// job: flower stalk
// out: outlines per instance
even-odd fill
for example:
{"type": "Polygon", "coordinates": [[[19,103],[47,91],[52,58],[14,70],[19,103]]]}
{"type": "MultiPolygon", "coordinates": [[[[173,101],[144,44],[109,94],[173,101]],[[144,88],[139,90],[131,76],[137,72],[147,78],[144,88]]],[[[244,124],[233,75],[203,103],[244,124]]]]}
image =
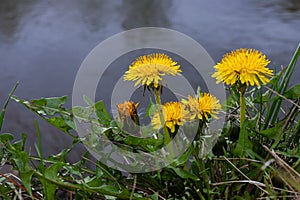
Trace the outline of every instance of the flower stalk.
{"type": "Polygon", "coordinates": [[[216,83],[222,82],[227,85],[236,86],[237,84],[240,95],[240,133],[238,142],[235,150],[236,154],[243,154],[246,148],[246,144],[250,148],[251,148],[248,141],[248,135],[245,129],[246,109],[246,102],[245,95],[247,86],[258,86],[263,85],[268,83],[273,74],[273,70],[266,67],[270,62],[263,53],[257,50],[241,48],[224,55],[223,59],[213,67],[217,70],[213,73],[212,77],[216,78],[216,83]]]}
{"type": "Polygon", "coordinates": [[[157,115],[153,117],[157,127],[163,127],[164,135],[164,143],[169,147],[171,155],[174,155],[173,151],[173,147],[168,145],[171,141],[171,137],[169,134],[168,128],[169,128],[173,134],[176,125],[181,125],[181,120],[179,119],[181,114],[177,109],[181,109],[181,107],[177,105],[169,105],[176,115],[176,119],[174,120],[165,119],[165,116],[163,112],[165,108],[162,105],[160,97],[160,93],[162,88],[162,77],[166,75],[176,76],[180,74],[181,71],[180,66],[177,62],[173,61],[170,57],[165,54],[156,53],[154,54],[144,55],[137,58],[129,67],[128,71],[125,72],[124,76],[124,80],[129,81],[135,81],[135,86],[141,85],[145,88],[152,89],[154,92],[156,104],[158,105],[157,115]]]}
{"type": "Polygon", "coordinates": [[[171,140],[171,138],[168,130],[165,124],[165,121],[162,108],[163,109],[160,96],[160,90],[156,88],[154,89],[153,90],[155,95],[155,99],[157,106],[158,111],[160,120],[160,124],[163,126],[164,140],[164,144],[167,145],[170,151],[170,154],[173,159],[174,154],[175,156],[173,147],[169,143],[171,140]]]}
{"type": "Polygon", "coordinates": [[[240,88],[240,129],[242,130],[244,126],[244,122],[246,118],[246,101],[245,97],[246,89],[246,85],[242,85],[240,88]]]}

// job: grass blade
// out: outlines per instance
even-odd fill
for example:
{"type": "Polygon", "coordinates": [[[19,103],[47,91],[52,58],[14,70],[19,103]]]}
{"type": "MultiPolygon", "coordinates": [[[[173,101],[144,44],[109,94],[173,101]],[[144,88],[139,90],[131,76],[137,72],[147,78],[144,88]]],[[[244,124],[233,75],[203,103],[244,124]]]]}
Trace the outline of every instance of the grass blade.
{"type": "MultiPolygon", "coordinates": [[[[282,94],[287,90],[290,80],[295,68],[298,58],[298,57],[300,54],[300,42],[293,56],[291,61],[288,66],[285,73],[284,74],[280,85],[277,92],[280,94],[282,94]]],[[[278,116],[282,102],[282,100],[280,97],[279,99],[273,102],[270,109],[267,114],[266,117],[264,129],[266,129],[270,126],[270,120],[272,125],[276,120],[278,116]]]]}
{"type": "Polygon", "coordinates": [[[1,131],[4,119],[4,117],[6,110],[7,107],[11,97],[14,93],[19,84],[19,82],[17,82],[11,91],[2,109],[2,111],[0,115],[0,131],[1,131]]]}

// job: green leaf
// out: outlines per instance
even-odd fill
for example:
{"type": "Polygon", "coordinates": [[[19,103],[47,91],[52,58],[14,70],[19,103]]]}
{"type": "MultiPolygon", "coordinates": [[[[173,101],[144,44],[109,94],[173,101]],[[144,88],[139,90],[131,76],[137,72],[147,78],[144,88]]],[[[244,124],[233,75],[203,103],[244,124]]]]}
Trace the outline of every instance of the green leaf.
{"type": "Polygon", "coordinates": [[[196,181],[200,180],[196,175],[192,174],[189,172],[183,169],[179,168],[174,168],[176,167],[169,166],[168,168],[172,169],[178,176],[184,179],[191,179],[196,181]]]}
{"type": "Polygon", "coordinates": [[[157,192],[156,192],[153,194],[148,196],[150,199],[155,200],[159,200],[159,196],[157,192]]]}
{"type": "Polygon", "coordinates": [[[56,113],[60,113],[61,109],[61,107],[66,101],[67,100],[67,96],[62,96],[64,97],[54,97],[48,98],[34,99],[29,101],[28,107],[41,113],[45,113],[47,115],[53,115],[56,113]]]}
{"type": "Polygon", "coordinates": [[[174,165],[175,167],[186,163],[190,156],[193,151],[192,145],[191,145],[184,154],[183,154],[172,163],[173,167],[174,165]]]}
{"type": "Polygon", "coordinates": [[[251,123],[246,119],[245,119],[243,127],[240,131],[239,138],[236,147],[233,152],[234,154],[234,155],[238,156],[245,155],[245,154],[248,150],[252,150],[253,143],[249,140],[249,133],[248,128],[251,127],[251,123]]]}
{"type": "Polygon", "coordinates": [[[4,133],[0,134],[0,141],[1,143],[5,143],[13,140],[14,138],[14,136],[12,134],[8,133],[4,133]]]}
{"type": "Polygon", "coordinates": [[[55,163],[49,167],[45,170],[45,177],[47,177],[49,179],[55,180],[59,180],[58,175],[59,170],[65,165],[65,164],[61,162],[56,162],[58,163],[55,163]]]}
{"type": "Polygon", "coordinates": [[[80,167],[72,165],[67,165],[63,167],[66,171],[63,175],[67,175],[71,177],[74,181],[78,179],[78,177],[81,179],[83,179],[82,169],[80,167]]]}
{"type": "Polygon", "coordinates": [[[101,178],[103,175],[104,174],[102,169],[98,166],[96,166],[96,176],[97,178],[101,178]]]}
{"type": "Polygon", "coordinates": [[[156,110],[156,107],[151,98],[150,101],[146,110],[145,117],[148,117],[153,116],[156,110]]]}
{"type": "Polygon", "coordinates": [[[26,138],[27,138],[26,134],[22,133],[22,139],[18,141],[16,141],[13,145],[14,148],[18,151],[23,151],[25,146],[26,138]]]}
{"type": "Polygon", "coordinates": [[[83,179],[84,181],[84,185],[85,185],[90,188],[98,187],[99,185],[103,185],[103,180],[100,178],[94,177],[96,176],[90,177],[92,176],[88,176],[83,179]]]}
{"type": "Polygon", "coordinates": [[[66,125],[70,127],[70,131],[72,129],[77,131],[77,129],[76,124],[75,124],[73,119],[73,115],[69,114],[70,112],[66,113],[60,113],[62,117],[62,118],[64,121],[66,125]]]}
{"type": "Polygon", "coordinates": [[[100,124],[106,125],[109,126],[111,119],[109,114],[106,109],[103,101],[99,101],[95,104],[94,108],[100,124]]]}
{"type": "Polygon", "coordinates": [[[121,193],[121,191],[115,186],[107,185],[104,185],[100,186],[100,189],[112,195],[113,194],[117,195],[121,193]]]}
{"type": "Polygon", "coordinates": [[[88,105],[91,107],[95,104],[94,103],[88,96],[84,95],[83,98],[84,100],[87,104],[88,105]]]}
{"type": "Polygon", "coordinates": [[[46,180],[41,180],[46,195],[46,199],[55,199],[55,193],[57,186],[57,185],[49,181],[50,180],[57,181],[55,182],[60,182],[60,180],[58,177],[58,173],[61,168],[66,164],[59,162],[57,163],[56,163],[47,168],[44,173],[44,178],[45,176],[46,180]]]}
{"type": "Polygon", "coordinates": [[[94,134],[95,133],[97,135],[104,135],[102,134],[106,133],[112,129],[112,127],[108,127],[108,128],[101,126],[98,124],[91,124],[91,128],[94,134]]]}
{"type": "Polygon", "coordinates": [[[99,179],[92,178],[88,177],[87,182],[89,183],[83,183],[84,186],[88,188],[92,189],[102,194],[118,197],[122,199],[129,199],[130,194],[128,190],[124,188],[121,190],[117,187],[119,186],[107,185],[103,185],[102,181],[99,179]]]}
{"type": "Polygon", "coordinates": [[[283,94],[284,96],[290,99],[296,99],[300,97],[300,84],[295,84],[297,85],[294,85],[288,90],[283,94]]]}
{"type": "Polygon", "coordinates": [[[31,181],[32,177],[34,173],[34,172],[29,166],[29,165],[25,168],[27,169],[21,172],[20,170],[20,177],[24,186],[27,190],[30,196],[32,196],[31,181]]]}
{"type": "Polygon", "coordinates": [[[20,103],[37,114],[38,115],[43,119],[54,126],[61,130],[73,138],[77,137],[68,132],[72,129],[76,130],[76,126],[73,120],[73,116],[71,112],[62,107],[62,105],[66,102],[67,98],[66,96],[61,97],[43,98],[39,99],[35,99],[28,101],[22,100],[15,96],[10,97],[17,102],[20,103]]]}
{"type": "Polygon", "coordinates": [[[18,97],[14,96],[10,97],[17,102],[22,104],[31,110],[35,112],[39,115],[41,116],[50,115],[50,116],[58,113],[59,114],[64,114],[71,115],[71,113],[67,112],[63,107],[62,109],[62,105],[66,102],[67,98],[66,96],[58,97],[45,98],[37,99],[33,99],[29,101],[19,99],[18,97]]]}
{"type": "Polygon", "coordinates": [[[282,121],[278,122],[274,127],[264,130],[261,131],[258,133],[268,138],[273,139],[277,138],[281,130],[282,126],[284,122],[282,121]]]}
{"type": "Polygon", "coordinates": [[[191,169],[194,175],[195,174],[196,176],[200,176],[201,172],[200,173],[200,168],[198,162],[194,159],[192,160],[191,161],[191,169]]]}
{"type": "Polygon", "coordinates": [[[291,149],[293,150],[288,149],[287,152],[281,151],[277,151],[275,152],[283,156],[290,157],[294,157],[300,159],[300,148],[295,148],[297,149],[291,149]]]}
{"type": "Polygon", "coordinates": [[[75,106],[77,107],[73,107],[72,110],[73,114],[79,122],[89,122],[90,120],[90,118],[93,113],[93,108],[91,107],[83,107],[75,106]]]}
{"type": "MultiPolygon", "coordinates": [[[[98,191],[99,193],[112,196],[118,197],[120,199],[129,199],[130,197],[130,191],[129,193],[128,189],[122,188],[122,190],[120,190],[117,186],[109,185],[100,185],[102,186],[94,187],[90,187],[98,191]]],[[[144,199],[142,198],[138,198],[134,197],[133,199],[144,199]]]]}
{"type": "Polygon", "coordinates": [[[30,195],[31,196],[32,196],[31,183],[31,179],[34,172],[30,166],[28,162],[29,162],[29,155],[24,151],[18,151],[16,148],[14,154],[14,158],[13,159],[18,169],[20,175],[20,179],[21,179],[24,186],[30,195]]]}
{"type": "Polygon", "coordinates": [[[237,93],[230,91],[230,95],[229,96],[224,102],[222,105],[222,109],[226,110],[224,111],[229,111],[231,107],[236,107],[236,102],[238,102],[238,95],[237,97],[238,91],[237,93]]]}
{"type": "MultiPolygon", "coordinates": [[[[277,73],[274,74],[270,80],[269,84],[270,84],[277,87],[280,79],[283,75],[285,72],[287,68],[285,68],[283,69],[277,73]]],[[[276,70],[276,66],[274,66],[275,68],[275,72],[276,70]]]]}
{"type": "Polygon", "coordinates": [[[270,98],[270,92],[269,91],[265,92],[265,93],[261,95],[262,94],[258,94],[258,95],[253,101],[253,103],[264,104],[262,103],[272,102],[278,99],[276,98],[270,98]]]}
{"type": "Polygon", "coordinates": [[[58,117],[53,117],[46,120],[47,121],[54,126],[63,131],[68,131],[72,129],[62,118],[58,117]]]}
{"type": "Polygon", "coordinates": [[[16,89],[19,84],[19,82],[17,82],[11,91],[7,99],[4,104],[4,105],[0,114],[0,130],[1,132],[3,121],[4,121],[4,117],[5,115],[6,109],[10,100],[13,95],[13,93],[14,93],[16,89]]]}

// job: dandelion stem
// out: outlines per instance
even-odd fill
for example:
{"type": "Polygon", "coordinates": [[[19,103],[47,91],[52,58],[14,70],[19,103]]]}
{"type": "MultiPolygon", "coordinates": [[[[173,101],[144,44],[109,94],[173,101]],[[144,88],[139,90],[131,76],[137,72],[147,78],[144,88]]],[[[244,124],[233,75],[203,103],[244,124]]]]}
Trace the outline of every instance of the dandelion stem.
{"type": "Polygon", "coordinates": [[[242,85],[240,92],[240,129],[242,130],[246,115],[246,110],[245,95],[246,87],[243,87],[242,85]]]}
{"type": "Polygon", "coordinates": [[[171,140],[171,136],[170,138],[169,132],[166,126],[164,121],[164,117],[163,113],[161,100],[160,95],[160,90],[155,88],[154,91],[156,103],[158,106],[158,110],[161,123],[163,127],[164,137],[164,144],[168,147],[170,152],[171,158],[174,158],[174,151],[172,146],[173,145],[169,143],[171,140]]]}
{"type": "Polygon", "coordinates": [[[161,105],[162,105],[160,96],[160,92],[159,89],[153,89],[154,91],[156,104],[161,105]]]}
{"type": "Polygon", "coordinates": [[[210,179],[207,173],[208,170],[206,169],[205,165],[204,158],[198,158],[200,157],[196,154],[195,153],[195,157],[197,161],[199,167],[201,171],[201,174],[203,174],[203,179],[205,186],[207,189],[208,195],[208,199],[211,199],[210,191],[211,191],[210,183],[210,179]]]}
{"type": "Polygon", "coordinates": [[[244,157],[249,150],[251,151],[252,147],[252,143],[249,139],[248,136],[248,132],[246,124],[246,101],[245,96],[247,85],[245,84],[240,84],[238,90],[239,88],[240,98],[240,126],[239,137],[237,142],[236,147],[234,151],[234,154],[241,157],[244,157]]]}
{"type": "Polygon", "coordinates": [[[244,121],[245,121],[246,115],[246,104],[245,97],[245,93],[242,93],[241,91],[240,98],[240,128],[242,129],[244,121]]]}

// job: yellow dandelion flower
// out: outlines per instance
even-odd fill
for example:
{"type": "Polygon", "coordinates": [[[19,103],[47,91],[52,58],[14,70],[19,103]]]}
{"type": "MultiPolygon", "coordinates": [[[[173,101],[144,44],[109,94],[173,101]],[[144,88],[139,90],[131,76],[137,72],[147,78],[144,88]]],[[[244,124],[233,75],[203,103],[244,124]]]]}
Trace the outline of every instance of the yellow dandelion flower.
{"type": "Polygon", "coordinates": [[[125,72],[124,79],[124,80],[131,81],[136,81],[135,85],[133,86],[136,86],[141,83],[143,85],[149,86],[153,84],[153,85],[156,89],[160,83],[162,79],[162,76],[169,75],[175,76],[176,75],[180,75],[181,70],[180,69],[180,65],[179,65],[175,62],[168,56],[164,54],[161,54],[158,53],[154,54],[144,55],[139,57],[133,62],[131,66],[129,66],[129,70],[125,72]]]}
{"type": "Polygon", "coordinates": [[[137,112],[137,108],[139,104],[140,103],[135,104],[131,101],[124,101],[124,103],[122,104],[117,104],[118,111],[120,120],[123,122],[130,123],[132,123],[132,120],[135,124],[139,124],[139,118],[137,112]]]}
{"type": "Polygon", "coordinates": [[[265,67],[271,62],[265,58],[267,57],[257,50],[240,48],[234,51],[225,55],[221,61],[215,66],[216,72],[211,76],[217,79],[217,83],[223,81],[228,85],[232,85],[238,82],[244,84],[253,86],[255,85],[260,86],[260,81],[263,85],[271,81],[266,77],[272,77],[273,71],[265,67]]]}
{"type": "Polygon", "coordinates": [[[161,121],[159,111],[156,112],[153,117],[152,122],[154,129],[158,129],[164,126],[164,125],[170,129],[172,134],[174,131],[175,133],[175,127],[176,125],[180,126],[183,125],[186,120],[187,112],[188,111],[184,110],[182,104],[179,102],[169,102],[164,105],[163,104],[162,112],[163,118],[161,121]],[[163,121],[163,125],[162,123],[163,121]]]}
{"type": "Polygon", "coordinates": [[[200,96],[200,98],[190,96],[189,95],[187,100],[183,99],[182,102],[187,108],[189,110],[190,120],[194,120],[197,116],[201,121],[204,117],[204,119],[208,120],[209,116],[211,116],[217,119],[219,117],[215,116],[219,113],[219,110],[221,110],[221,106],[218,99],[214,96],[208,93],[201,93],[200,96]]]}

